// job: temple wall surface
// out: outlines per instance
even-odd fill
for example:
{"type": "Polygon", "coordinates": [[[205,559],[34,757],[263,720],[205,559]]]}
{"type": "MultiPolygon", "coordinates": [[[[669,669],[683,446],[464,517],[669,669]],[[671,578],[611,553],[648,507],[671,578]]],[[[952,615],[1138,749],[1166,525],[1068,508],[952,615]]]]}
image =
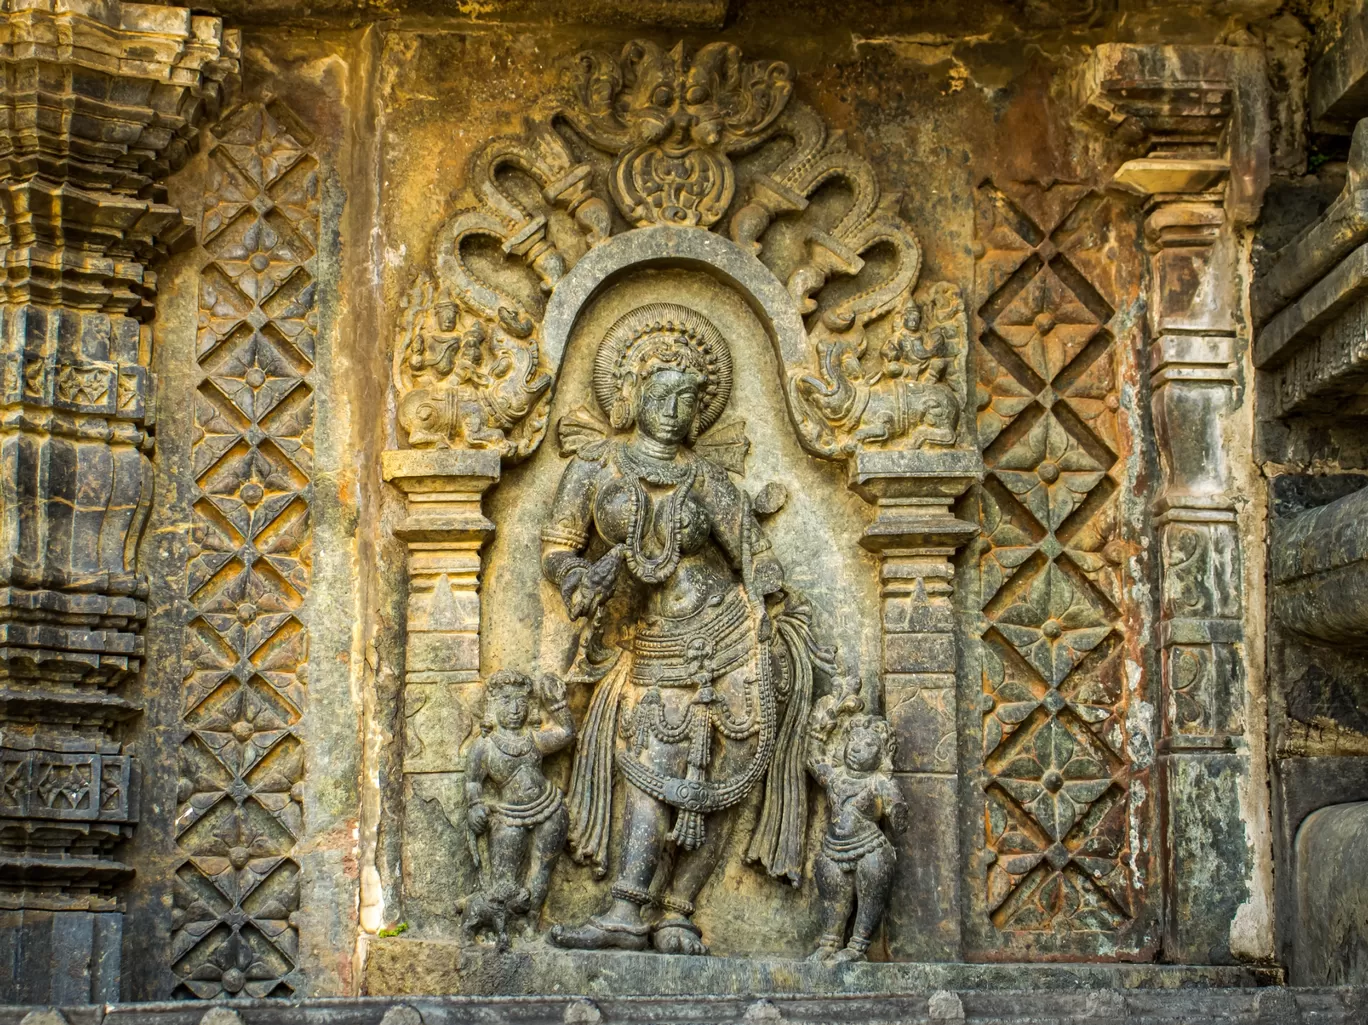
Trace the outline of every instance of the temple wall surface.
{"type": "Polygon", "coordinates": [[[0,301],[0,1005],[144,1004],[136,1013],[198,1022],[212,1000],[265,1023],[277,1005],[394,1025],[521,1006],[532,1020],[829,1020],[828,999],[920,994],[886,1020],[1084,1020],[1088,1015],[1202,1021],[1352,1020],[1359,997],[1364,980],[1365,897],[1353,879],[1368,793],[1363,660],[1364,332],[1367,23],[1359,5],[1254,0],[867,4],[688,3],[287,5],[231,0],[198,8],[38,1],[0,5],[6,107],[0,223],[8,277],[0,301]]]}

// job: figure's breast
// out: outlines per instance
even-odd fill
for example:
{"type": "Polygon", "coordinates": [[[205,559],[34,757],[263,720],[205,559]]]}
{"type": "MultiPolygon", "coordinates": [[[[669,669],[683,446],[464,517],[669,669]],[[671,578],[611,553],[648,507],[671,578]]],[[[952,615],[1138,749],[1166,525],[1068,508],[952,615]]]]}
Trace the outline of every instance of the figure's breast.
{"type": "Polygon", "coordinates": [[[518,755],[510,755],[496,748],[488,762],[489,775],[500,788],[504,790],[506,797],[514,797],[520,793],[538,789],[541,777],[539,758],[530,752],[518,755]]]}
{"type": "Polygon", "coordinates": [[[853,779],[842,775],[836,783],[834,788],[837,793],[837,800],[843,811],[856,813],[862,817],[871,817],[877,810],[877,795],[866,779],[853,779]]]}
{"type": "Polygon", "coordinates": [[[642,547],[648,553],[658,553],[673,532],[682,553],[687,554],[699,551],[711,532],[706,509],[693,490],[678,503],[674,487],[643,484],[621,477],[614,477],[598,487],[594,508],[594,519],[598,532],[610,544],[625,543],[639,526],[642,547]]]}

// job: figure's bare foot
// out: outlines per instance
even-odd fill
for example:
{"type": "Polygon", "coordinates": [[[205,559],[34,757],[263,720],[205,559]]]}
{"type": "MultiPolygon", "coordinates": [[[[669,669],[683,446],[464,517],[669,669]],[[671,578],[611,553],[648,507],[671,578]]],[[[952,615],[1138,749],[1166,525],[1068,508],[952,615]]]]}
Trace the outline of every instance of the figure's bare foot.
{"type": "Polygon", "coordinates": [[[848,946],[835,953],[831,959],[832,963],[843,963],[862,962],[867,961],[867,954],[862,950],[848,946]]]}
{"type": "Polygon", "coordinates": [[[648,928],[644,925],[629,925],[624,923],[610,922],[598,917],[592,917],[583,925],[576,927],[554,926],[550,934],[551,942],[558,946],[570,949],[617,949],[637,951],[646,949],[648,928]]]}
{"type": "Polygon", "coordinates": [[[807,961],[815,963],[829,963],[833,960],[838,948],[831,945],[821,944],[807,957],[807,961]]]}
{"type": "Polygon", "coordinates": [[[696,926],[688,919],[681,916],[670,916],[656,925],[653,938],[655,948],[659,953],[689,955],[706,955],[708,951],[696,926]]]}

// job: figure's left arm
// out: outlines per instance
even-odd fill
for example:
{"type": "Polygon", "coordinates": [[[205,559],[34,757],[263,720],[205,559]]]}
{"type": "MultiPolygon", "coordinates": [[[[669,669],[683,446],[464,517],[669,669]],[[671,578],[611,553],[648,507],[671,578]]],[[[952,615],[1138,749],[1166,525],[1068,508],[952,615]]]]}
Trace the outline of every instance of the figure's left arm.
{"type": "Polygon", "coordinates": [[[731,481],[720,467],[710,466],[706,479],[709,511],[712,518],[715,536],[733,565],[742,570],[743,552],[748,552],[751,562],[751,577],[759,593],[756,598],[782,591],[784,587],[784,569],[774,554],[771,544],[751,511],[748,499],[731,481]]]}
{"type": "Polygon", "coordinates": [[[880,783],[880,794],[884,808],[884,815],[890,828],[896,837],[900,839],[905,835],[908,824],[908,808],[900,788],[892,778],[885,776],[880,783]]]}

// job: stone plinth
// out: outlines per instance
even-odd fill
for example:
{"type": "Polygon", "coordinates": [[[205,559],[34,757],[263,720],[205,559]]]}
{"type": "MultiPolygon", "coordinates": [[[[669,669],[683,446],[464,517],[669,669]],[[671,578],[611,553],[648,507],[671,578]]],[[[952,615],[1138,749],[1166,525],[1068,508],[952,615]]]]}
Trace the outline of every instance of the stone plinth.
{"type": "Polygon", "coordinates": [[[1248,968],[1144,965],[871,963],[832,966],[779,959],[658,956],[654,954],[573,952],[546,946],[502,954],[454,943],[397,937],[370,941],[366,950],[365,991],[372,996],[447,993],[474,995],[561,993],[600,997],[658,996],[762,996],[784,994],[817,996],[1027,988],[1050,991],[1170,988],[1189,986],[1238,987],[1255,985],[1258,977],[1248,968]]]}

